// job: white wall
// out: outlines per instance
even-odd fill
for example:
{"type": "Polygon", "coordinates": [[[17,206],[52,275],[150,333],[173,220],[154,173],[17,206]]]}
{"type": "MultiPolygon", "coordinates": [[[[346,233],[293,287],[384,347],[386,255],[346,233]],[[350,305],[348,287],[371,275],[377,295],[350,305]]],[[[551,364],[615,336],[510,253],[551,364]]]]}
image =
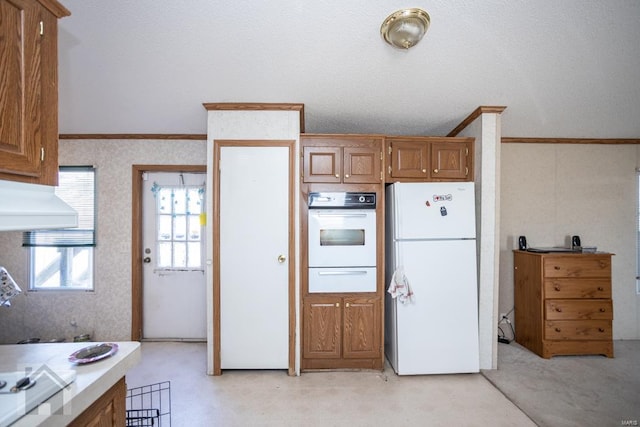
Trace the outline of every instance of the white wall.
{"type": "Polygon", "coordinates": [[[640,339],[640,296],[636,294],[636,247],[638,200],[635,168],[640,165],[640,147],[636,145],[528,144],[509,143],[502,145],[501,163],[502,167],[501,182],[500,295],[499,312],[507,312],[513,308],[513,259],[512,250],[516,248],[518,235],[525,235],[530,246],[566,245],[570,235],[580,235],[583,246],[597,246],[599,250],[615,253],[612,259],[612,276],[614,312],[613,331],[614,339],[640,339]]]}
{"type": "MultiPolygon", "coordinates": [[[[185,164],[206,165],[206,141],[150,140],[60,140],[59,161],[61,165],[95,165],[97,185],[97,245],[95,249],[95,292],[26,292],[12,300],[12,308],[0,308],[0,343],[14,343],[24,338],[35,337],[43,339],[65,338],[69,340],[80,333],[91,333],[95,340],[106,341],[129,340],[131,332],[131,201],[132,164],[185,164]],[[69,324],[73,319],[78,325],[74,328],[69,324]]],[[[28,288],[27,265],[27,251],[21,247],[22,232],[5,232],[0,234],[0,264],[6,267],[24,291],[28,288]]]]}
{"type": "Polygon", "coordinates": [[[478,250],[478,313],[480,369],[497,369],[497,323],[498,301],[498,268],[500,259],[498,247],[500,216],[500,158],[501,118],[499,113],[483,113],[461,132],[459,136],[475,137],[474,179],[476,186],[476,214],[478,250]]]}

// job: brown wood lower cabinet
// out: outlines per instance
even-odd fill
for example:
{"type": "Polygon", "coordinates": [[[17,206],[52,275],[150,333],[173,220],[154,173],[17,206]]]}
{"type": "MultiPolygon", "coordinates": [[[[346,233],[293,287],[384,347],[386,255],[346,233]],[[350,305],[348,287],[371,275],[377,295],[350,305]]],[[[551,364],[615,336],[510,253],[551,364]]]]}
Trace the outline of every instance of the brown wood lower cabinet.
{"type": "Polygon", "coordinates": [[[126,422],[126,387],[125,378],[123,377],[74,420],[69,425],[72,427],[117,427],[125,426],[126,422]]]}
{"type": "Polygon", "coordinates": [[[305,297],[303,305],[303,346],[302,369],[359,368],[366,369],[383,369],[383,364],[381,318],[381,299],[377,297],[348,297],[329,295],[305,297]]]}

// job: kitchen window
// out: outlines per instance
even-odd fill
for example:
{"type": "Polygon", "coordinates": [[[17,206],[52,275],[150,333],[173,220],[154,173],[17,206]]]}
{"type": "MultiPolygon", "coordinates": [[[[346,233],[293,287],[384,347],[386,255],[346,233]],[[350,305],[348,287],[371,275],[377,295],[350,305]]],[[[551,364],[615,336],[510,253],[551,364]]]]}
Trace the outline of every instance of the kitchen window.
{"type": "Polygon", "coordinates": [[[54,193],[78,212],[78,227],[52,230],[40,230],[24,232],[22,245],[29,250],[29,290],[74,290],[91,291],[94,287],[95,211],[95,168],[88,166],[79,166],[75,167],[59,167],[59,184],[54,193]]]}

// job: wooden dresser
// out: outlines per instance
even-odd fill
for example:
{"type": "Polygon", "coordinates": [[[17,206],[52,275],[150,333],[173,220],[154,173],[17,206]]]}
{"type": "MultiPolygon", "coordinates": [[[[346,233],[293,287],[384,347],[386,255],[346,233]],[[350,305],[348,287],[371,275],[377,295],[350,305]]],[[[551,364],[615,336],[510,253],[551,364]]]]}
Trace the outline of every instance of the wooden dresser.
{"type": "Polygon", "coordinates": [[[537,253],[515,250],[514,255],[514,292],[516,341],[545,359],[555,355],[574,355],[597,354],[613,357],[612,329],[613,310],[611,286],[611,253],[537,253]]]}

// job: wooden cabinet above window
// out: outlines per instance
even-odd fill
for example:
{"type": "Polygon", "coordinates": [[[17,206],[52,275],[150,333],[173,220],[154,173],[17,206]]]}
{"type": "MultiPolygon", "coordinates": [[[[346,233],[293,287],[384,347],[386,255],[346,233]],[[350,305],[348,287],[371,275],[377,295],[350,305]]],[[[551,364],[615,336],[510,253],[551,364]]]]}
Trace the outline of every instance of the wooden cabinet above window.
{"type": "Polygon", "coordinates": [[[301,135],[302,153],[302,174],[303,182],[308,183],[364,184],[366,183],[379,184],[383,182],[382,167],[382,137],[367,135],[301,135]]]}
{"type": "Polygon", "coordinates": [[[445,137],[409,137],[391,136],[385,138],[386,156],[386,182],[415,182],[438,181],[473,181],[473,138],[445,137]]]}
{"type": "Polygon", "coordinates": [[[18,1],[0,0],[0,37],[3,46],[0,50],[0,94],[0,179],[50,185],[57,185],[58,157],[57,30],[57,19],[70,15],[69,11],[55,0],[28,0],[18,1]]]}

